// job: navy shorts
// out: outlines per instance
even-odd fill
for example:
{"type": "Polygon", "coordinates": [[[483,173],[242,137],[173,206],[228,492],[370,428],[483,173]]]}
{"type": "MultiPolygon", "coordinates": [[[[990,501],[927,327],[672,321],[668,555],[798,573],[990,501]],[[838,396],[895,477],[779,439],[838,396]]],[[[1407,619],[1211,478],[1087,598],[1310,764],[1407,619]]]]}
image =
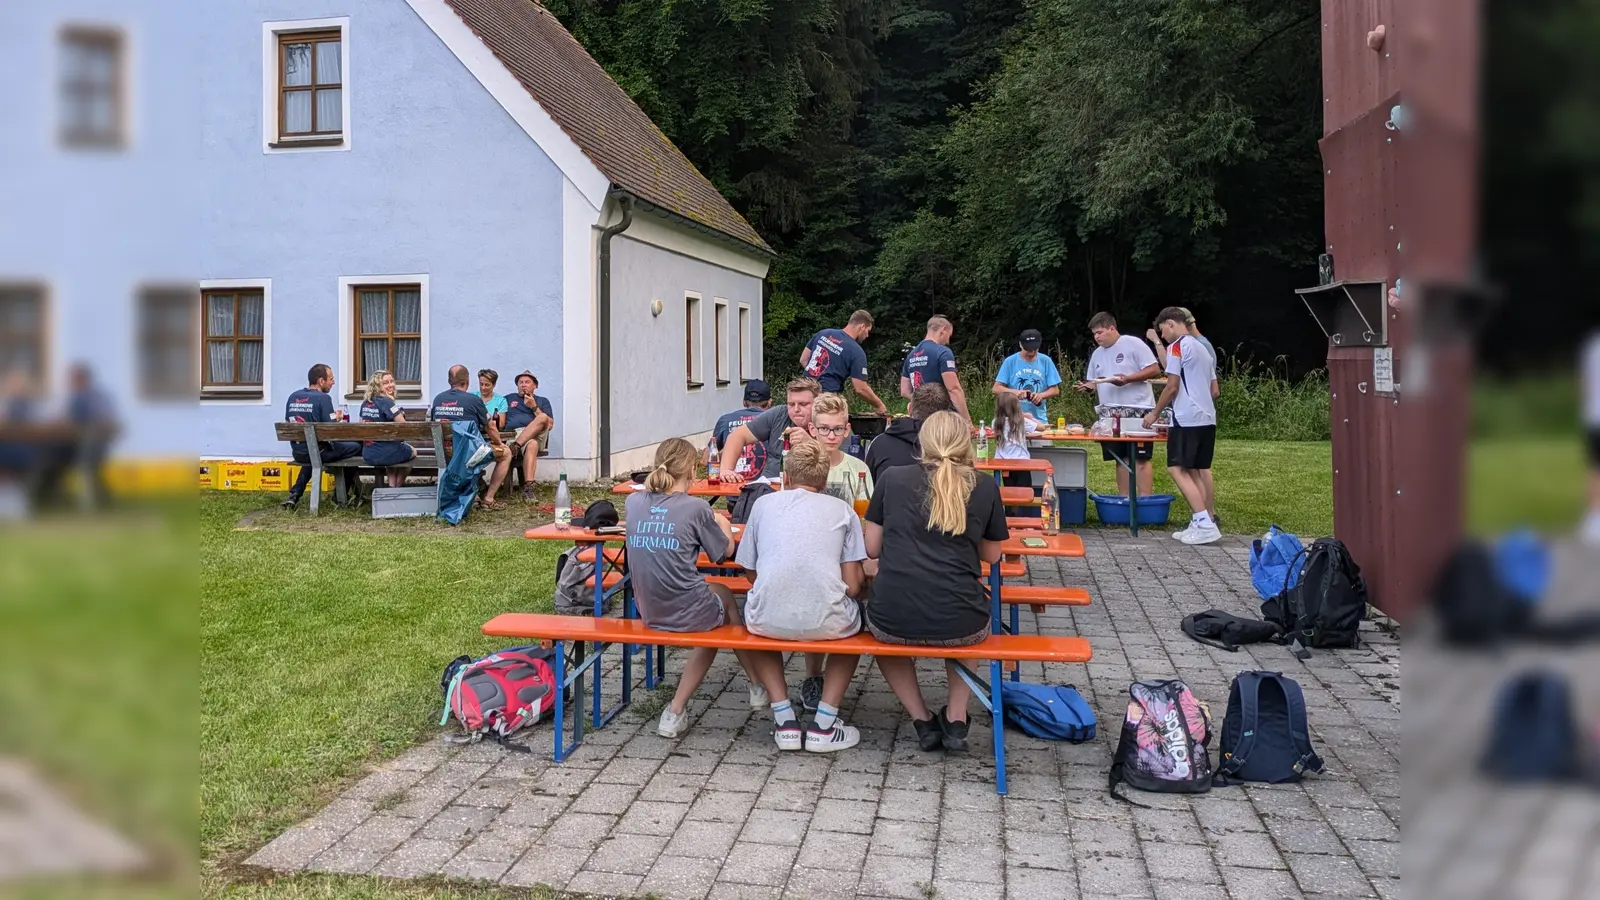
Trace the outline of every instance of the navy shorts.
{"type": "Polygon", "coordinates": [[[381,467],[402,466],[411,462],[415,457],[415,450],[410,444],[398,441],[384,441],[364,445],[362,454],[363,462],[370,466],[381,467]]]}

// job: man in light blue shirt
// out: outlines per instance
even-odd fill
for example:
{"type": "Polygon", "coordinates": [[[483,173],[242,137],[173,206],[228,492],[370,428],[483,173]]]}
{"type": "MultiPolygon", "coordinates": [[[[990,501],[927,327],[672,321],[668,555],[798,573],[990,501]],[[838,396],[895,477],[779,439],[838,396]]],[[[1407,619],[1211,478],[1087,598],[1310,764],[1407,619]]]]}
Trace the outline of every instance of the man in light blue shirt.
{"type": "Polygon", "coordinates": [[[1043,337],[1037,329],[1027,329],[1019,336],[1020,352],[1008,356],[1003,362],[997,374],[992,390],[995,395],[1010,393],[1018,395],[1023,413],[1045,423],[1049,422],[1045,401],[1059,394],[1061,381],[1056,365],[1050,357],[1039,352],[1043,337]]]}

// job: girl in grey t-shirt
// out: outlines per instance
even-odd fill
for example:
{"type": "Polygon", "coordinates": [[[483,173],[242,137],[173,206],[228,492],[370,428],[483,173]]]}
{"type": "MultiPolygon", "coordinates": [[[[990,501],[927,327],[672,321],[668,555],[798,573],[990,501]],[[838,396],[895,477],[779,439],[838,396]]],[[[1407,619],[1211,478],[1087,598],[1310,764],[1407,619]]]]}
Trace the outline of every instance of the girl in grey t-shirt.
{"type": "MultiPolygon", "coordinates": [[[[696,565],[702,551],[716,564],[734,554],[734,543],[730,524],[714,515],[708,503],[687,493],[695,474],[699,453],[689,442],[673,437],[659,445],[644,490],[629,496],[625,504],[627,562],[640,617],[652,629],[675,632],[707,631],[724,624],[740,622],[739,609],[730,591],[707,583],[696,565]]],[[[688,729],[687,703],[716,657],[716,648],[692,648],[672,701],[663,711],[657,733],[673,739],[688,729]]],[[[751,677],[750,707],[762,710],[769,705],[766,691],[751,677]]],[[[746,651],[734,651],[749,672],[746,651]]]]}

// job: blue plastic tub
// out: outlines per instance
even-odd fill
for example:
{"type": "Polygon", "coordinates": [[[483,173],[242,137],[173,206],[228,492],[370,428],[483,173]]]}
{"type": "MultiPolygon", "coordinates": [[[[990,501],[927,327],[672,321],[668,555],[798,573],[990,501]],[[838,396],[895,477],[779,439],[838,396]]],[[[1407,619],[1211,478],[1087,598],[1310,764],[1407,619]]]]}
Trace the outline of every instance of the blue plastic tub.
{"type": "MultiPolygon", "coordinates": [[[[1143,525],[1165,525],[1169,522],[1170,507],[1175,497],[1169,494],[1155,494],[1138,497],[1138,524],[1143,525]]],[[[1104,524],[1129,525],[1129,503],[1127,497],[1114,495],[1108,496],[1091,492],[1090,496],[1095,503],[1098,519],[1104,524]]]]}

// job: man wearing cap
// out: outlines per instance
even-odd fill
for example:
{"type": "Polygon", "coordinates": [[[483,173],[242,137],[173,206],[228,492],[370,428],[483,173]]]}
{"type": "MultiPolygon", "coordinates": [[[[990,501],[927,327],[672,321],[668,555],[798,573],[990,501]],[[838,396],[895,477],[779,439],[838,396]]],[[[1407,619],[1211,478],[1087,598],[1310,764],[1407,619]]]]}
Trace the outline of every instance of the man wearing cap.
{"type": "MultiPolygon", "coordinates": [[[[723,414],[714,425],[713,436],[717,453],[721,452],[730,433],[735,429],[752,421],[771,407],[771,388],[763,381],[758,379],[746,382],[743,408],[723,414]]],[[[736,473],[747,478],[759,477],[765,464],[765,445],[754,441],[744,445],[735,467],[736,473]]]]}
{"type": "Polygon", "coordinates": [[[538,384],[537,378],[527,369],[515,377],[517,392],[505,394],[507,428],[517,431],[512,447],[514,456],[519,456],[523,482],[522,497],[525,501],[534,499],[534,487],[538,456],[548,445],[549,436],[554,424],[548,400],[535,394],[538,384]],[[532,453],[526,451],[530,443],[535,446],[532,453]]]}
{"type": "Polygon", "coordinates": [[[817,379],[826,393],[842,393],[847,380],[852,384],[857,394],[873,406],[880,415],[888,415],[887,406],[876,394],[868,382],[867,358],[860,345],[870,334],[875,320],[867,310],[857,310],[850,317],[845,327],[836,329],[824,329],[813,336],[801,353],[799,363],[805,375],[817,379]]]}
{"type": "Polygon", "coordinates": [[[992,391],[996,395],[1010,393],[1018,396],[1023,413],[1043,423],[1049,423],[1046,399],[1059,395],[1061,380],[1056,365],[1050,357],[1039,352],[1043,337],[1038,330],[1029,328],[1023,331],[1019,337],[1020,352],[1008,356],[1003,362],[996,376],[992,391]]]}

